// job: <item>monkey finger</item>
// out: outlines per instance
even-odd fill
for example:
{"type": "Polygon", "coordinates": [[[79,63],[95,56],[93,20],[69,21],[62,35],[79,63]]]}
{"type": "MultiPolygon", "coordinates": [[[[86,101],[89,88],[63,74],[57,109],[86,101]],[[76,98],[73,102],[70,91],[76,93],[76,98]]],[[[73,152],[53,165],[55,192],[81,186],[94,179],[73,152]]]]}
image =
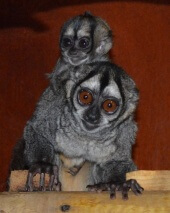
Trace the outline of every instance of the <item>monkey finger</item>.
{"type": "Polygon", "coordinates": [[[137,182],[135,185],[137,191],[137,195],[141,195],[144,190],[137,182]]]}
{"type": "Polygon", "coordinates": [[[33,191],[33,174],[30,172],[29,171],[27,178],[26,187],[25,185],[25,190],[31,192],[33,191]]]}
{"type": "Polygon", "coordinates": [[[108,191],[110,190],[110,186],[109,185],[111,184],[100,183],[98,184],[97,185],[97,192],[108,191]]]}
{"type": "Polygon", "coordinates": [[[41,191],[45,191],[46,190],[45,185],[45,173],[41,173],[40,176],[39,189],[41,191]]]}
{"type": "Polygon", "coordinates": [[[137,181],[136,184],[135,184],[138,191],[142,193],[144,190],[144,188],[140,186],[140,183],[139,185],[137,181]]]}
{"type": "Polygon", "coordinates": [[[139,192],[135,184],[132,184],[131,187],[132,192],[136,195],[138,196],[140,193],[141,195],[140,190],[139,192]]]}
{"type": "Polygon", "coordinates": [[[140,195],[144,189],[141,187],[135,179],[131,179],[126,182],[127,183],[129,188],[136,194],[134,195],[140,195]]]}
{"type": "Polygon", "coordinates": [[[48,190],[51,191],[53,190],[54,178],[54,174],[51,174],[50,177],[49,183],[48,190]]]}
{"type": "Polygon", "coordinates": [[[124,183],[122,189],[122,199],[124,200],[128,200],[128,194],[129,188],[126,183],[124,183]]]}
{"type": "Polygon", "coordinates": [[[113,184],[111,184],[110,189],[110,197],[111,199],[115,199],[116,197],[116,186],[113,184]]]}
{"type": "Polygon", "coordinates": [[[87,186],[89,192],[90,191],[95,191],[100,193],[100,192],[104,191],[108,191],[110,188],[108,184],[102,183],[98,183],[100,184],[90,185],[87,186]]]}
{"type": "Polygon", "coordinates": [[[117,192],[118,191],[122,191],[123,187],[123,185],[121,184],[117,184],[116,187],[117,192]]]}
{"type": "Polygon", "coordinates": [[[55,175],[50,175],[50,179],[48,189],[50,191],[61,191],[61,183],[57,180],[59,179],[54,176],[55,175]]]}
{"type": "Polygon", "coordinates": [[[95,185],[88,185],[85,187],[89,190],[88,191],[94,192],[97,191],[97,187],[96,189],[95,185]]]}

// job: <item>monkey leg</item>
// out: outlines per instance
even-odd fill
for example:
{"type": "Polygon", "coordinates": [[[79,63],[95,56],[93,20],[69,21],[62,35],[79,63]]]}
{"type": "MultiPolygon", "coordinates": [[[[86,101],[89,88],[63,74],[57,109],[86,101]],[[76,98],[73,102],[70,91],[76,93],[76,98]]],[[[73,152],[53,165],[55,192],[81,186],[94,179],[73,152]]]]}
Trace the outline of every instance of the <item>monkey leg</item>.
{"type": "Polygon", "coordinates": [[[122,193],[122,198],[123,200],[127,200],[128,198],[128,191],[131,190],[132,190],[135,195],[139,195],[142,194],[143,190],[144,190],[139,184],[136,180],[132,179],[131,179],[121,183],[112,182],[108,183],[100,183],[93,185],[88,185],[87,187],[89,191],[94,191],[98,192],[105,191],[110,191],[110,197],[111,199],[115,199],[116,197],[116,191],[121,191],[122,193]]]}
{"type": "Polygon", "coordinates": [[[50,176],[49,184],[48,185],[48,189],[46,190],[52,191],[52,190],[59,191],[61,190],[61,183],[59,181],[58,174],[58,170],[59,172],[58,166],[54,166],[48,163],[37,163],[33,165],[32,165],[29,170],[27,178],[26,187],[26,191],[34,191],[33,181],[33,177],[37,174],[40,174],[39,190],[41,191],[45,191],[46,189],[45,184],[45,174],[49,174],[50,176]]]}

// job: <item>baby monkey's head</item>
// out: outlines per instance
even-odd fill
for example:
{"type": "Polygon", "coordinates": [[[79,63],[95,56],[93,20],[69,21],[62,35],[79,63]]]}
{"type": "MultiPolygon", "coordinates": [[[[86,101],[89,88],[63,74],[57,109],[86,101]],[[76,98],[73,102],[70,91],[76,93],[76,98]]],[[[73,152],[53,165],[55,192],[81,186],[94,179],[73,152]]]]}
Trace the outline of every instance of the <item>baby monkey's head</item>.
{"type": "Polygon", "coordinates": [[[112,46],[112,33],[110,28],[106,22],[100,18],[92,15],[91,13],[87,12],[86,12],[82,15],[80,15],[73,18],[67,21],[64,25],[61,30],[60,39],[60,46],[62,55],[65,61],[75,66],[85,63],[89,63],[98,60],[100,60],[102,56],[106,55],[111,48],[112,46]]]}

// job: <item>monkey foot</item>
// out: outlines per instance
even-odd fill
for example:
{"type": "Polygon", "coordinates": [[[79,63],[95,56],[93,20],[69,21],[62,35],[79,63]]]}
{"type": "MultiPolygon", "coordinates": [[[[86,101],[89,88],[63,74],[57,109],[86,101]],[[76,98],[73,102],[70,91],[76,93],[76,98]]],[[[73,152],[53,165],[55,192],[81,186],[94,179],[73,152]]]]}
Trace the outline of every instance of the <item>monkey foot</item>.
{"type": "Polygon", "coordinates": [[[61,183],[59,182],[58,175],[58,166],[54,166],[50,164],[46,163],[39,163],[32,165],[29,170],[27,178],[26,187],[26,191],[34,191],[33,178],[36,174],[40,174],[39,191],[46,191],[45,182],[45,174],[49,174],[50,178],[47,190],[51,191],[53,190],[57,191],[61,191],[61,183]]]}
{"type": "Polygon", "coordinates": [[[72,176],[76,176],[78,172],[79,172],[82,167],[78,167],[74,166],[75,167],[69,168],[67,172],[71,174],[72,176]]]}
{"type": "Polygon", "coordinates": [[[121,183],[117,183],[113,182],[107,183],[101,183],[93,185],[88,185],[87,187],[89,191],[94,191],[98,192],[105,191],[110,191],[110,197],[111,199],[115,199],[116,197],[116,191],[121,191],[122,193],[122,198],[123,200],[127,200],[128,198],[128,191],[131,190],[133,191],[135,195],[141,195],[144,189],[140,186],[136,180],[132,179],[131,179],[121,183]]]}

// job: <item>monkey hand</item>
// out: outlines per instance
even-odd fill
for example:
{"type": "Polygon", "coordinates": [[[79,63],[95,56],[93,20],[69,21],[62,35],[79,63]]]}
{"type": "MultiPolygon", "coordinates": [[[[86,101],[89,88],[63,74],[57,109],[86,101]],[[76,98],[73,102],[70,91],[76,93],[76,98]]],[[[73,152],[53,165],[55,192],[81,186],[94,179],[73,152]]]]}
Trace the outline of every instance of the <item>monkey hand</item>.
{"type": "Polygon", "coordinates": [[[87,187],[89,191],[94,191],[98,192],[105,191],[110,191],[110,197],[111,199],[115,199],[116,197],[116,191],[121,191],[123,200],[127,200],[128,198],[128,191],[131,190],[132,190],[135,195],[141,195],[144,189],[140,186],[136,180],[132,179],[131,179],[121,183],[112,182],[106,183],[101,183],[93,185],[88,185],[87,187]]]}
{"type": "Polygon", "coordinates": [[[50,164],[46,163],[37,163],[33,165],[32,165],[29,170],[27,178],[26,187],[26,191],[34,191],[33,181],[33,177],[37,174],[39,173],[40,174],[39,191],[44,191],[46,190],[45,183],[45,174],[49,174],[50,178],[47,190],[51,191],[53,190],[57,191],[61,191],[61,183],[59,182],[58,175],[58,166],[54,166],[50,164]]]}

